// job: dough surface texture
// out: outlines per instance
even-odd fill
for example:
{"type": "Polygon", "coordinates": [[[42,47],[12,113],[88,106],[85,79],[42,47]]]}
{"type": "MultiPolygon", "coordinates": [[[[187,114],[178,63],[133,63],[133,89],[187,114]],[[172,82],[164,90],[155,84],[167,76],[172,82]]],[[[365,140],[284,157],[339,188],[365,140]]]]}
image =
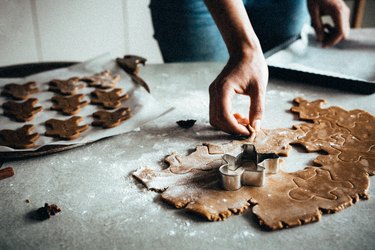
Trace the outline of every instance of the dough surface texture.
{"type": "Polygon", "coordinates": [[[197,146],[194,152],[186,156],[173,153],[165,158],[168,168],[161,170],[146,167],[136,170],[132,175],[143,184],[147,189],[161,192],[161,199],[177,208],[184,208],[211,221],[219,221],[227,218],[234,214],[240,214],[251,207],[253,213],[262,227],[270,230],[274,230],[297,226],[318,221],[324,213],[334,213],[352,205],[360,199],[368,199],[369,176],[375,175],[375,117],[363,110],[354,110],[348,111],[334,106],[323,109],[322,104],[326,101],[320,100],[310,102],[297,97],[294,101],[296,105],[290,109],[293,113],[297,113],[300,119],[309,122],[296,125],[291,129],[285,128],[268,130],[264,129],[248,139],[241,141],[234,141],[224,144],[215,144],[205,143],[197,146]],[[244,143],[253,143],[259,153],[274,152],[281,156],[287,156],[292,144],[298,144],[303,146],[307,152],[323,152],[314,159],[314,166],[308,166],[303,170],[291,173],[280,171],[276,174],[267,176],[264,187],[253,187],[245,186],[236,191],[224,191],[221,187],[218,169],[223,163],[221,158],[223,154],[229,154],[236,155],[240,153],[244,143]]]}

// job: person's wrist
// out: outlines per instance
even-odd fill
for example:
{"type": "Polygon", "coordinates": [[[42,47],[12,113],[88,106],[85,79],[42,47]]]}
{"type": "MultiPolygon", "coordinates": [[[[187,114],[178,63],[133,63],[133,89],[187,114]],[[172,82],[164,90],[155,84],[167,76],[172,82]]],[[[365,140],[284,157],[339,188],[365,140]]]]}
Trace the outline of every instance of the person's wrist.
{"type": "Polygon", "coordinates": [[[240,61],[245,62],[249,62],[253,60],[255,59],[253,58],[259,58],[261,55],[263,58],[263,53],[261,48],[259,44],[259,47],[248,47],[237,51],[233,51],[229,53],[229,60],[231,61],[235,61],[239,62],[240,61]]]}
{"type": "Polygon", "coordinates": [[[241,59],[249,59],[253,58],[255,54],[263,54],[261,46],[258,39],[253,39],[253,40],[246,42],[244,41],[242,44],[235,48],[230,49],[229,52],[229,57],[232,59],[240,60],[241,59]]]}

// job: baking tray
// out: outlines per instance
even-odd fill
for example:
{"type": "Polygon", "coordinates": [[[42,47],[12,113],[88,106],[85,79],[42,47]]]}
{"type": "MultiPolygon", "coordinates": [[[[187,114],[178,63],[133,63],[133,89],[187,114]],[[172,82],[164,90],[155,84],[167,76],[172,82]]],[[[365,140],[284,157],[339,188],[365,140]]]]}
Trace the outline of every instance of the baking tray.
{"type": "MultiPolygon", "coordinates": [[[[0,78],[19,78],[38,73],[55,69],[67,67],[79,63],[77,62],[47,62],[45,63],[35,63],[23,64],[0,67],[0,78]]],[[[21,159],[25,158],[38,156],[55,153],[74,148],[85,144],[76,144],[74,145],[47,145],[42,147],[37,150],[33,151],[19,152],[0,152],[0,162],[7,160],[21,159]]]]}
{"type": "Polygon", "coordinates": [[[36,63],[20,64],[2,67],[0,67],[0,78],[19,78],[38,73],[55,69],[67,67],[71,66],[80,62],[46,62],[44,63],[36,63]]]}
{"type": "MultiPolygon", "coordinates": [[[[288,80],[300,83],[312,85],[317,85],[325,87],[343,90],[361,94],[373,94],[375,91],[375,83],[367,81],[344,78],[339,77],[335,76],[326,75],[283,67],[274,66],[268,65],[270,77],[278,78],[279,79],[288,80]]],[[[293,43],[299,39],[301,39],[301,35],[293,37],[276,47],[270,50],[265,53],[265,57],[268,58],[280,51],[283,50],[293,43]]]]}
{"type": "MultiPolygon", "coordinates": [[[[8,79],[8,77],[11,82],[11,78],[22,78],[31,75],[43,72],[71,66],[75,64],[79,64],[79,62],[48,62],[44,63],[36,63],[13,65],[4,67],[0,67],[0,78],[8,79]]],[[[0,163],[9,160],[14,160],[38,156],[59,152],[74,148],[92,143],[107,138],[107,135],[105,137],[87,141],[83,141],[79,143],[74,144],[58,145],[46,145],[39,148],[33,151],[6,151],[0,152],[0,163]]],[[[146,108],[139,110],[143,116],[147,115],[150,111],[146,108]]],[[[172,109],[165,110],[165,108],[161,108],[163,113],[160,113],[159,116],[164,114],[172,109]]],[[[95,59],[96,60],[104,58],[109,55],[103,55],[95,59]]],[[[138,123],[142,121],[143,117],[138,123]]],[[[140,92],[141,95],[143,92],[140,92]]]]}

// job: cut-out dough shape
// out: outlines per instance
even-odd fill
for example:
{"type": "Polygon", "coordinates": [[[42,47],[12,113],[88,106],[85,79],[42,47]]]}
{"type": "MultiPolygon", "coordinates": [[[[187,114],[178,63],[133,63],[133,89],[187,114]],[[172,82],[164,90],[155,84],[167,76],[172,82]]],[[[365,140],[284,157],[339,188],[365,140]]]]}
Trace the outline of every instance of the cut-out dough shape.
{"type": "Polygon", "coordinates": [[[3,104],[2,106],[4,110],[4,115],[14,119],[19,122],[24,122],[32,120],[36,114],[42,110],[41,106],[38,107],[34,106],[38,103],[38,99],[34,98],[31,98],[23,102],[8,101],[4,103],[3,104]]]}
{"type": "Polygon", "coordinates": [[[306,169],[305,173],[309,175],[306,179],[297,177],[293,179],[298,188],[291,190],[289,194],[291,197],[297,200],[305,200],[313,198],[314,196],[332,200],[337,198],[337,196],[331,193],[338,188],[353,188],[353,186],[350,182],[346,181],[334,181],[331,177],[329,171],[322,170],[316,169],[306,169]]]}
{"type": "Polygon", "coordinates": [[[46,136],[57,137],[61,139],[68,140],[72,140],[78,138],[80,135],[80,133],[88,129],[88,125],[87,124],[83,125],[79,125],[79,124],[83,119],[82,117],[78,116],[74,116],[66,120],[50,119],[45,122],[46,129],[47,127],[45,134],[46,136]]]}
{"type": "Polygon", "coordinates": [[[91,103],[94,104],[102,105],[104,108],[109,109],[114,109],[120,107],[122,102],[123,101],[128,99],[128,94],[121,95],[122,91],[122,89],[121,88],[117,88],[110,91],[96,90],[91,93],[91,103]]]}
{"type": "Polygon", "coordinates": [[[131,112],[130,108],[121,108],[117,110],[112,112],[108,111],[98,111],[94,113],[93,114],[94,120],[92,123],[93,126],[99,126],[105,128],[112,128],[117,126],[131,117],[131,112]]]}
{"type": "Polygon", "coordinates": [[[53,101],[53,106],[50,108],[53,110],[57,110],[62,112],[63,114],[68,115],[73,115],[79,113],[80,109],[88,105],[88,101],[84,100],[81,99],[85,98],[83,94],[76,94],[78,95],[68,96],[55,96],[51,98],[52,103],[53,101]]]}
{"type": "Polygon", "coordinates": [[[81,81],[79,77],[73,77],[66,80],[63,80],[55,79],[49,82],[49,90],[64,95],[72,95],[76,94],[78,90],[83,88],[84,86],[85,88],[85,83],[81,81]]]}
{"type": "Polygon", "coordinates": [[[116,74],[113,75],[110,70],[106,70],[99,73],[95,74],[94,75],[82,78],[81,80],[87,83],[91,87],[95,87],[105,89],[112,88],[116,86],[120,79],[120,75],[116,74]]]}
{"type": "Polygon", "coordinates": [[[32,133],[33,129],[34,131],[34,126],[30,124],[27,124],[22,127],[15,130],[6,129],[2,130],[0,130],[0,145],[6,146],[17,149],[24,149],[31,148],[35,147],[35,143],[39,138],[40,137],[39,133],[32,133]]]}
{"type": "Polygon", "coordinates": [[[38,89],[35,82],[31,81],[33,82],[29,82],[22,84],[17,84],[13,83],[7,84],[3,87],[2,95],[9,96],[16,100],[24,100],[28,99],[31,95],[39,91],[38,90],[38,89]]]}
{"type": "Polygon", "coordinates": [[[330,213],[337,212],[351,205],[360,199],[368,199],[369,175],[375,175],[375,117],[365,111],[359,110],[347,111],[339,107],[322,108],[323,100],[309,102],[301,98],[295,98],[295,106],[291,110],[299,115],[300,119],[312,122],[295,125],[293,129],[285,129],[261,130],[249,139],[218,145],[207,143],[198,146],[194,152],[186,156],[179,155],[174,153],[166,157],[165,161],[169,164],[168,168],[161,170],[154,169],[147,167],[139,169],[133,173],[134,177],[140,181],[150,190],[161,192],[161,199],[177,208],[182,208],[213,221],[222,220],[234,214],[240,214],[252,206],[252,211],[261,226],[273,230],[297,226],[318,221],[323,213],[330,213]],[[222,164],[221,159],[223,154],[237,155],[241,150],[241,146],[245,143],[251,143],[255,145],[258,152],[274,152],[282,156],[287,156],[292,144],[299,144],[305,147],[307,152],[322,151],[327,153],[317,156],[314,162],[316,166],[292,173],[280,171],[276,174],[267,176],[264,187],[251,187],[245,186],[236,191],[224,191],[221,187],[219,179],[218,167],[222,164]]]}

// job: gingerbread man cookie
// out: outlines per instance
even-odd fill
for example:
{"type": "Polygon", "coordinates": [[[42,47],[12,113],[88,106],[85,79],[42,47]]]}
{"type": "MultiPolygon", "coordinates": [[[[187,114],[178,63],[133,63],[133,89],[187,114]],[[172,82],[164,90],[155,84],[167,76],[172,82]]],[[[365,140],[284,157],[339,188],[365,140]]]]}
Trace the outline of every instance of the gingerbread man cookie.
{"type": "Polygon", "coordinates": [[[29,124],[28,125],[24,125],[24,126],[15,130],[5,129],[0,131],[0,145],[1,145],[17,149],[24,149],[31,148],[35,147],[35,141],[37,141],[40,136],[38,133],[34,133],[30,132],[34,129],[34,126],[29,124]]]}
{"type": "Polygon", "coordinates": [[[85,77],[81,79],[83,81],[89,84],[90,87],[95,87],[104,89],[113,88],[119,82],[120,78],[121,77],[117,74],[113,75],[109,70],[106,70],[102,72],[89,77],[85,77]]]}
{"type": "Polygon", "coordinates": [[[47,129],[45,133],[46,136],[56,137],[60,139],[68,140],[72,140],[78,138],[80,135],[80,133],[88,129],[88,125],[87,124],[83,125],[82,126],[78,125],[83,119],[84,118],[78,116],[74,116],[66,120],[50,119],[45,122],[46,127],[47,129]]]}
{"type": "Polygon", "coordinates": [[[84,100],[82,102],[82,98],[85,96],[82,94],[76,94],[78,95],[68,96],[56,96],[52,97],[51,101],[53,102],[53,107],[52,105],[51,109],[61,111],[63,114],[68,115],[72,115],[77,113],[81,110],[80,109],[88,105],[88,101],[84,100]]]}
{"type": "Polygon", "coordinates": [[[85,85],[81,80],[80,82],[80,78],[76,77],[73,77],[66,80],[60,80],[56,79],[49,82],[49,90],[65,95],[72,95],[76,94],[78,90],[83,88],[85,85]]]}
{"type": "Polygon", "coordinates": [[[113,112],[107,111],[98,111],[94,113],[93,114],[94,120],[92,123],[93,126],[100,126],[104,128],[111,128],[115,127],[119,125],[123,122],[131,117],[131,112],[130,108],[121,108],[113,112]]]}
{"type": "Polygon", "coordinates": [[[25,100],[35,93],[39,91],[36,85],[36,82],[28,82],[24,84],[16,84],[14,83],[6,84],[2,92],[2,95],[9,96],[16,100],[25,100]]]}
{"type": "Polygon", "coordinates": [[[11,101],[5,102],[2,106],[4,110],[4,115],[14,119],[19,122],[24,122],[29,121],[33,119],[36,113],[40,112],[42,109],[42,107],[35,107],[35,106],[38,101],[39,100],[35,98],[31,98],[23,102],[18,103],[20,102],[11,101]]]}
{"type": "Polygon", "coordinates": [[[91,98],[91,103],[96,104],[102,105],[105,108],[109,109],[113,109],[117,108],[121,106],[121,102],[127,99],[128,99],[128,94],[121,95],[122,90],[119,88],[117,88],[110,91],[108,91],[96,90],[91,93],[92,97],[91,98]]]}

